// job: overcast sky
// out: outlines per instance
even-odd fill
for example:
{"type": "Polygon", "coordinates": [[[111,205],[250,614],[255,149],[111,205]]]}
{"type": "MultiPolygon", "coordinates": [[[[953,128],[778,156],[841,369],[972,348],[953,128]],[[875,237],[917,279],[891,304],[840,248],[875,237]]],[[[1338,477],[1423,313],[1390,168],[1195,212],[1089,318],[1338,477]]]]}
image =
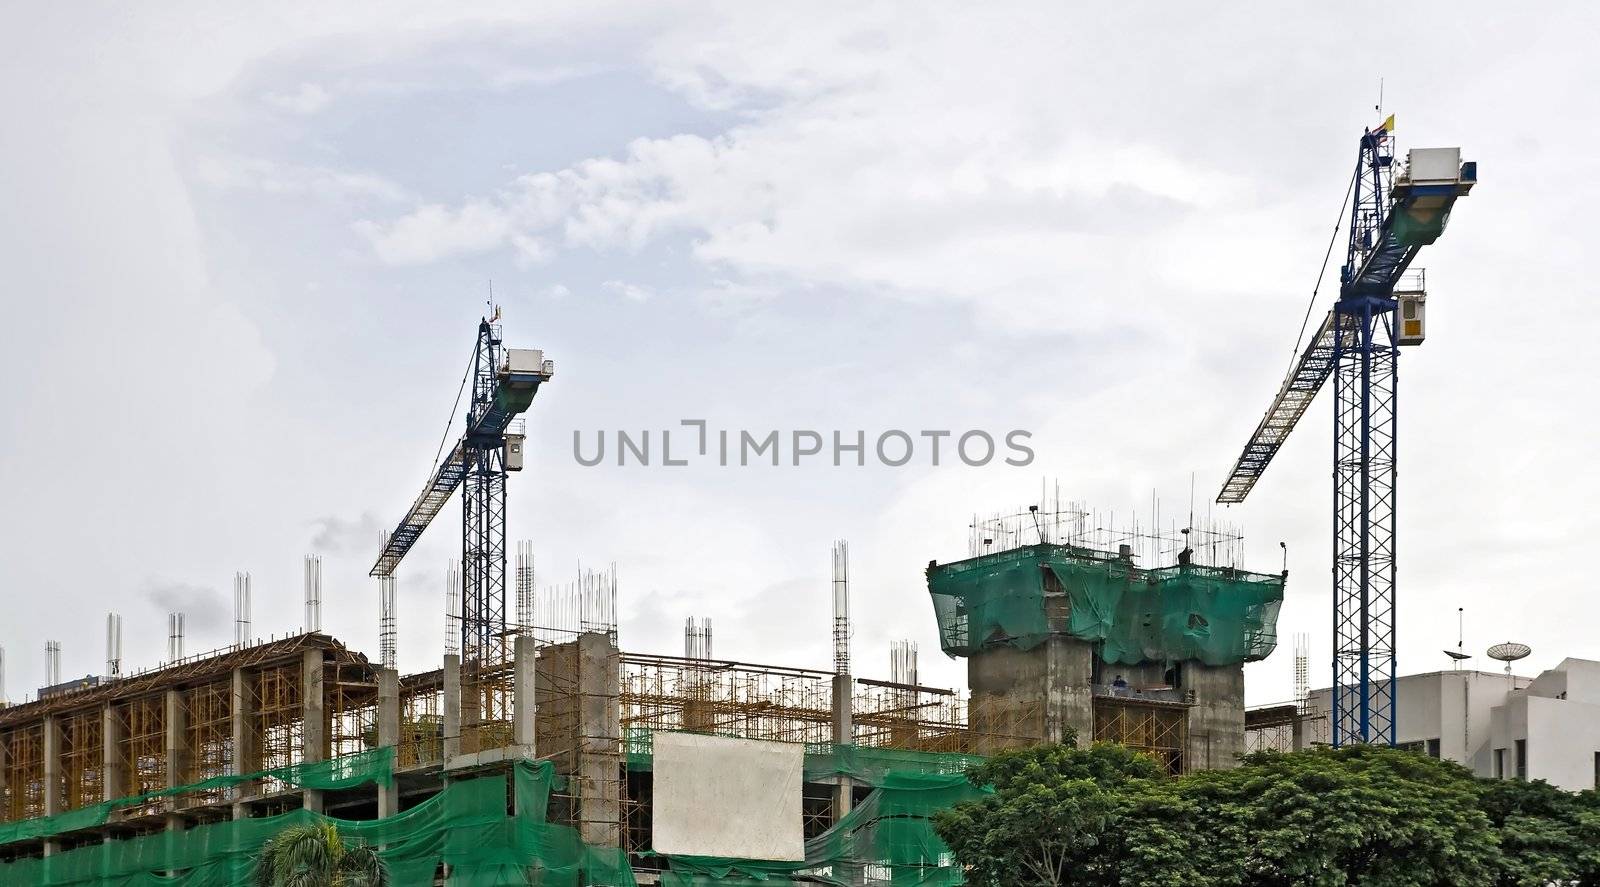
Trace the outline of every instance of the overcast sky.
{"type": "MultiPolygon", "coordinates": [[[[542,581],[569,581],[582,565],[618,564],[625,649],[680,653],[684,617],[712,616],[719,657],[828,667],[830,541],[851,541],[858,673],[886,676],[889,641],[919,641],[925,683],[964,684],[962,665],[940,656],[921,574],[927,561],[962,557],[971,514],[1025,506],[1046,477],[1103,510],[1145,509],[1155,488],[1172,515],[1210,499],[1282,378],[1380,82],[1402,146],[1461,145],[1482,181],[1423,259],[1430,286],[1429,342],[1401,360],[1400,669],[1443,669],[1464,606],[1469,649],[1512,638],[1534,646],[1529,672],[1570,656],[1598,658],[1591,509],[1600,494],[1596,457],[1592,204],[1598,188],[1594,7],[1431,4],[1228,5],[888,4],[381,4],[6,4],[0,27],[0,493],[0,634],[13,701],[43,683],[45,640],[63,641],[65,676],[102,671],[104,613],[123,614],[130,667],[159,662],[168,610],[187,612],[190,653],[230,642],[232,573],[254,574],[256,631],[282,633],[301,624],[301,556],[326,557],[326,629],[376,657],[375,546],[427,477],[492,279],[508,345],[544,348],[559,369],[529,413],[529,469],[510,480],[510,535],[535,541],[542,581]],[[1030,429],[1033,465],[772,468],[579,466],[572,433],[676,427],[683,418],[731,429],[1030,429]]],[[[1279,654],[1247,671],[1253,704],[1291,696],[1291,632],[1310,633],[1313,683],[1327,683],[1330,648],[1330,409],[1324,394],[1247,503],[1226,514],[1247,533],[1245,567],[1276,571],[1286,541],[1290,573],[1279,654]]],[[[438,662],[445,562],[459,553],[459,510],[449,508],[400,570],[401,667],[417,671],[438,662]]]]}

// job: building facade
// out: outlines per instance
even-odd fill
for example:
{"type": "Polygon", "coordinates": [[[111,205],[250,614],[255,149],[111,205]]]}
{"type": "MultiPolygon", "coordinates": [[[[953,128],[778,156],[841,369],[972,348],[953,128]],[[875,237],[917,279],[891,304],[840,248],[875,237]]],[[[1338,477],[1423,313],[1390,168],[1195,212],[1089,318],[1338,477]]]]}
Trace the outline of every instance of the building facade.
{"type": "MultiPolygon", "coordinates": [[[[1541,780],[1571,791],[1600,788],[1600,662],[1569,657],[1533,678],[1499,672],[1467,670],[1441,671],[1400,677],[1397,690],[1396,740],[1399,745],[1462,764],[1481,777],[1541,780]]],[[[1273,706],[1249,712],[1247,747],[1289,749],[1327,743],[1332,691],[1326,688],[1310,692],[1303,706],[1273,706]]]]}

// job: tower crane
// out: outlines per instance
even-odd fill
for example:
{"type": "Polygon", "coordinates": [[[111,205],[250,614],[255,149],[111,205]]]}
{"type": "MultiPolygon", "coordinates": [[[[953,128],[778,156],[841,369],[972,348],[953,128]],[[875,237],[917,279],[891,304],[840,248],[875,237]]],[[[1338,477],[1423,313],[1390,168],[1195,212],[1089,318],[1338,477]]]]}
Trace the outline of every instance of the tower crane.
{"type": "Polygon", "coordinates": [[[1403,165],[1395,164],[1391,114],[1381,125],[1362,134],[1352,184],[1346,260],[1341,270],[1338,299],[1293,367],[1230,472],[1216,500],[1224,505],[1243,501],[1330,376],[1334,381],[1333,525],[1334,670],[1331,719],[1333,744],[1395,743],[1395,602],[1398,406],[1397,362],[1401,347],[1421,344],[1425,335],[1426,285],[1422,270],[1409,270],[1420,249],[1441,236],[1456,200],[1469,194],[1476,181],[1476,163],[1461,161],[1459,148],[1410,149],[1403,165]]]}
{"type": "Polygon", "coordinates": [[[369,576],[389,577],[458,486],[463,487],[461,595],[461,651],[463,663],[490,666],[506,661],[510,642],[506,626],[506,481],[508,472],[522,470],[524,436],[510,430],[513,420],[528,408],[539,388],[553,376],[555,366],[540,350],[503,348],[497,308],[491,317],[480,321],[468,382],[472,390],[465,431],[383,545],[369,576]]]}

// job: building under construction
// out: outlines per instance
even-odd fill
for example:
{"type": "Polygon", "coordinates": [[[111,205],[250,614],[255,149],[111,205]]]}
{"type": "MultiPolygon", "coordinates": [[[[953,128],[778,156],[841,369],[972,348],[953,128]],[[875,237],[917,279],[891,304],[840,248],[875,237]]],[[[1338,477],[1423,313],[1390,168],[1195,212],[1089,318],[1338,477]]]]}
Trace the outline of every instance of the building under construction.
{"type": "Polygon", "coordinates": [[[74,682],[0,711],[0,884],[141,884],[161,872],[176,884],[245,884],[262,840],[289,824],[329,818],[352,838],[380,846],[397,884],[742,884],[750,879],[835,884],[958,883],[961,877],[931,831],[928,815],[977,792],[960,775],[972,756],[1063,738],[1111,740],[1148,752],[1174,773],[1231,765],[1246,748],[1242,664],[1270,654],[1284,578],[1200,563],[1204,552],[1184,545],[1165,567],[1142,566],[1129,543],[1097,547],[1083,535],[1036,526],[1031,545],[988,524],[970,557],[924,570],[944,652],[969,663],[966,688],[933,688],[918,683],[915,647],[896,645],[886,676],[857,675],[849,644],[847,551],[834,550],[834,667],[796,668],[716,659],[709,620],[689,620],[683,656],[629,653],[618,646],[616,573],[591,574],[576,585],[531,597],[531,576],[519,575],[517,617],[508,622],[502,660],[467,662],[452,649],[431,672],[401,675],[394,668],[391,600],[378,663],[318,631],[235,646],[135,674],[74,682]],[[759,821],[770,826],[754,843],[740,844],[738,824],[759,821]]]}

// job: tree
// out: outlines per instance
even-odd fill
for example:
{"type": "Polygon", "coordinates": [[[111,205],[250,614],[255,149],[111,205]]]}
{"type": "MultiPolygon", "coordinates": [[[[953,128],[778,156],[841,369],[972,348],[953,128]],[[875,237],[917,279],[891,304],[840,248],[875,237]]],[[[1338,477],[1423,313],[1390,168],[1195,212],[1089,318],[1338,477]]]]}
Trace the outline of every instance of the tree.
{"type": "Polygon", "coordinates": [[[388,887],[389,881],[385,866],[372,847],[362,844],[346,847],[335,826],[326,822],[289,826],[265,843],[257,861],[255,882],[258,887],[388,887]]]}
{"type": "Polygon", "coordinates": [[[1600,799],[1593,790],[1571,794],[1541,780],[1531,782],[1520,780],[1486,780],[1479,804],[1499,833],[1504,862],[1495,887],[1541,887],[1550,883],[1600,885],[1600,799]]]}
{"type": "Polygon", "coordinates": [[[936,819],[936,827],[974,885],[1030,887],[1300,887],[1507,887],[1536,882],[1499,880],[1505,864],[1489,814],[1479,807],[1483,787],[1466,769],[1409,752],[1367,747],[1249,756],[1239,768],[1166,779],[1154,761],[1120,746],[1096,745],[1086,750],[1053,745],[1000,755],[968,773],[973,782],[993,785],[993,795],[958,806],[936,819]]]}
{"type": "Polygon", "coordinates": [[[994,787],[994,794],[940,813],[934,821],[937,833],[967,870],[967,884],[1015,887],[1115,884],[1114,826],[1125,803],[1124,791],[1132,783],[1153,783],[1162,773],[1155,761],[1119,745],[1102,743],[1082,751],[1070,745],[1051,745],[1001,753],[971,770],[967,778],[976,785],[994,787]]]}

